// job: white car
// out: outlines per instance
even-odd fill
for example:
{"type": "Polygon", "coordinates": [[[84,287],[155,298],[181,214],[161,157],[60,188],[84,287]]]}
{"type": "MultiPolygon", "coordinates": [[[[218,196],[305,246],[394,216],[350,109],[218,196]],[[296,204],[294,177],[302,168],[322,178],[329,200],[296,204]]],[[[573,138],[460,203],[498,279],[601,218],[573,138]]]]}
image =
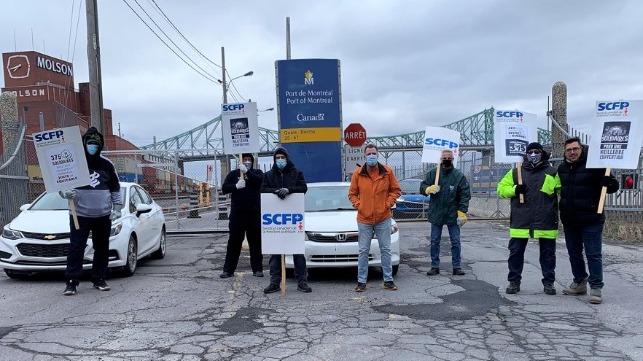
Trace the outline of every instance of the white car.
{"type": "MultiPolygon", "coordinates": [[[[10,278],[19,278],[33,272],[50,271],[64,271],[66,267],[66,260],[70,239],[68,201],[62,198],[56,193],[42,193],[33,203],[20,206],[21,213],[3,228],[0,238],[0,266],[10,278]]],[[[166,250],[166,234],[165,219],[161,208],[142,187],[134,183],[121,182],[121,195],[124,203],[120,218],[113,221],[109,242],[109,268],[121,270],[123,275],[130,276],[135,273],[138,260],[149,255],[153,258],[160,259],[164,258],[166,250]]],[[[94,252],[90,235],[84,257],[84,270],[91,269],[94,252]]]]}
{"type": "MultiPolygon", "coordinates": [[[[308,190],[305,196],[305,255],[307,268],[352,267],[357,267],[359,250],[358,243],[358,234],[357,213],[348,198],[349,182],[321,182],[308,184],[308,190]]],[[[391,233],[391,255],[393,274],[397,273],[400,261],[399,240],[399,230],[396,222],[392,218],[391,233]]],[[[376,267],[381,266],[381,256],[377,239],[373,238],[371,242],[369,257],[369,267],[376,267]]],[[[286,255],[285,259],[287,268],[294,268],[293,255],[286,255]]]]}

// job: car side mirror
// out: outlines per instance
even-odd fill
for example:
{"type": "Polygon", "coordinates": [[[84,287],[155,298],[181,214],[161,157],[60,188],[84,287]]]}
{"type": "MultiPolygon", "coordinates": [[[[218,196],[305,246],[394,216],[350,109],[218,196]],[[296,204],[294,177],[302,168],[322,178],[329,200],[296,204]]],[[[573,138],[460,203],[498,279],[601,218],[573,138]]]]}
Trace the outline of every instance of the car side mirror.
{"type": "Polygon", "coordinates": [[[144,213],[147,213],[151,211],[152,210],[152,206],[147,204],[138,204],[136,207],[136,215],[137,217],[144,213]]]}
{"type": "Polygon", "coordinates": [[[24,211],[28,209],[31,205],[32,204],[24,204],[20,206],[19,209],[20,211],[24,211]]]}

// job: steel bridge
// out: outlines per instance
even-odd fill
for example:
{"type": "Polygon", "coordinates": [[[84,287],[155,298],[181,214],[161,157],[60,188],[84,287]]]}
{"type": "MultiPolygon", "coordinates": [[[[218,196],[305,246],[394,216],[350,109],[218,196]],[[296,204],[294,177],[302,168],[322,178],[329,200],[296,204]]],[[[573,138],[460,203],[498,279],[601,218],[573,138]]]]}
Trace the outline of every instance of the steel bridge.
{"type": "MultiPolygon", "coordinates": [[[[181,150],[182,158],[187,161],[223,156],[223,143],[221,127],[221,115],[202,125],[165,140],[141,147],[142,150],[174,151],[181,150]]],[[[461,150],[489,151],[493,148],[493,120],[494,108],[492,107],[463,119],[443,126],[461,133],[461,150]]],[[[415,151],[421,151],[424,143],[424,130],[416,132],[398,135],[367,138],[367,143],[374,143],[381,152],[415,151]]],[[[279,133],[275,130],[259,127],[260,139],[260,156],[270,156],[279,142],[279,133]]],[[[551,144],[551,133],[538,127],[538,140],[544,145],[551,144]]]]}

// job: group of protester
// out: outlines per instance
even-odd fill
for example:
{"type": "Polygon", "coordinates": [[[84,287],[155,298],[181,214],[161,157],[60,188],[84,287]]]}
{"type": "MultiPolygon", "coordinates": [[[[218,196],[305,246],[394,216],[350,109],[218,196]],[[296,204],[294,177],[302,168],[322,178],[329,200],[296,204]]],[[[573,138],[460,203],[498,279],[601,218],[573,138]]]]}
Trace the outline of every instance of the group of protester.
{"type": "MultiPolygon", "coordinates": [[[[573,277],[572,283],[562,292],[567,295],[585,295],[590,284],[590,303],[602,303],[602,234],[605,217],[598,209],[602,188],[608,193],[615,193],[619,187],[617,180],[602,169],[586,168],[588,150],[577,137],[565,141],[564,160],[556,170],[549,162],[550,154],[538,143],[529,143],[522,164],[507,173],[497,185],[498,197],[510,199],[511,207],[507,294],[514,294],[520,291],[525,251],[530,237],[539,240],[544,293],[555,296],[556,239],[558,235],[559,208],[573,277]],[[583,251],[587,260],[586,269],[583,251]]],[[[61,192],[60,196],[74,202],[78,221],[78,228],[70,214],[70,248],[67,259],[65,295],[75,295],[82,274],[84,250],[91,231],[94,250],[92,281],[95,288],[107,292],[110,288],[105,281],[107,273],[109,236],[111,220],[118,217],[122,203],[118,179],[113,163],[100,155],[104,145],[103,135],[92,126],[82,137],[92,184],[61,192]]],[[[227,174],[222,186],[222,193],[231,195],[231,211],[229,219],[229,238],[221,278],[232,277],[237,267],[244,238],[248,240],[253,277],[263,277],[261,242],[261,193],[273,193],[283,200],[291,193],[306,193],[307,185],[302,171],[295,166],[285,148],[277,147],[273,154],[273,166],[265,173],[254,167],[255,160],[252,154],[243,153],[238,168],[227,174]]],[[[366,291],[368,272],[368,258],[372,237],[377,238],[380,250],[384,289],[395,291],[399,287],[394,283],[391,258],[391,210],[402,191],[392,168],[378,161],[378,148],[370,143],[364,150],[365,164],[352,172],[348,197],[357,212],[359,257],[356,292],[366,291]]],[[[471,195],[469,185],[463,173],[453,166],[454,154],[449,150],[443,150],[437,167],[428,171],[420,186],[419,192],[431,196],[427,218],[430,224],[430,267],[427,276],[440,274],[440,244],[443,227],[447,225],[451,246],[452,275],[465,275],[461,265],[460,227],[466,222],[471,195]]],[[[280,291],[282,255],[271,255],[269,262],[270,282],[263,292],[272,293],[280,291]]],[[[306,259],[302,253],[292,256],[299,291],[308,293],[313,290],[307,283],[306,259]]]]}

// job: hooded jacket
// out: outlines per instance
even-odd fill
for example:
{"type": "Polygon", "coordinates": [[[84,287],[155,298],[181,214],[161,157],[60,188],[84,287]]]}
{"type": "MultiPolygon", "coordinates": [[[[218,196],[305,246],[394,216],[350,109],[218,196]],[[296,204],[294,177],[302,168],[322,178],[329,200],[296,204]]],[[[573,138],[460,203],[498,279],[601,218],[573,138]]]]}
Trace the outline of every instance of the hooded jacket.
{"type": "Polygon", "coordinates": [[[555,239],[558,235],[558,198],[556,192],[557,183],[556,178],[556,169],[549,164],[550,154],[543,150],[540,162],[534,165],[523,155],[522,172],[522,183],[527,187],[524,196],[524,203],[520,203],[520,198],[515,192],[515,187],[518,183],[518,173],[516,168],[508,171],[498,184],[497,193],[500,198],[510,198],[511,209],[510,218],[510,238],[542,238],[555,239]]]}
{"type": "MultiPolygon", "coordinates": [[[[469,184],[461,171],[453,167],[446,168],[442,167],[439,181],[440,191],[434,194],[431,194],[428,212],[428,221],[433,224],[440,225],[457,225],[457,211],[467,213],[469,202],[471,197],[469,184]]],[[[420,186],[420,193],[425,194],[426,188],[434,183],[437,168],[432,168],[427,174],[420,186]]]]}
{"type": "MultiPolygon", "coordinates": [[[[236,188],[236,184],[242,175],[241,171],[237,169],[228,173],[222,185],[222,194],[231,194],[231,214],[240,213],[253,213],[260,214],[260,192],[263,180],[264,172],[251,166],[245,174],[244,178],[246,183],[246,187],[239,189],[236,188]]],[[[243,153],[242,158],[250,156],[254,165],[255,160],[251,153],[243,153]]]]}
{"type": "Polygon", "coordinates": [[[286,149],[282,147],[279,147],[275,149],[273,156],[273,164],[272,169],[265,173],[261,190],[262,193],[273,193],[277,190],[283,188],[287,188],[290,193],[307,193],[307,184],[304,178],[303,172],[296,168],[296,166],[292,162],[286,149]],[[286,155],[287,163],[282,171],[276,164],[276,160],[275,156],[278,154],[286,155]]]}
{"type": "Polygon", "coordinates": [[[377,165],[378,175],[374,181],[369,174],[366,163],[360,168],[355,169],[352,175],[351,180],[348,197],[354,208],[358,209],[357,220],[358,223],[374,225],[379,223],[391,217],[392,215],[391,209],[397,199],[401,194],[401,189],[398,181],[391,168],[378,162],[377,165]]]}
{"type": "Polygon", "coordinates": [[[120,193],[120,185],[116,171],[113,163],[101,155],[102,150],[104,146],[104,136],[94,127],[90,127],[82,138],[85,155],[90,175],[90,184],[82,187],[76,188],[76,197],[73,199],[77,215],[80,216],[94,218],[110,215],[114,204],[123,204],[120,193]],[[91,155],[86,151],[86,145],[90,143],[94,143],[98,144],[99,148],[96,154],[91,155]]]}
{"type": "MultiPolygon", "coordinates": [[[[560,202],[559,200],[561,222],[565,225],[596,225],[605,223],[605,217],[604,213],[597,213],[602,187],[602,182],[605,172],[605,168],[586,168],[588,150],[588,146],[583,146],[581,154],[578,160],[572,163],[567,158],[558,166],[557,181],[560,186],[560,202]]],[[[616,192],[619,188],[619,182],[611,175],[611,182],[606,192],[610,194],[616,192]]]]}

